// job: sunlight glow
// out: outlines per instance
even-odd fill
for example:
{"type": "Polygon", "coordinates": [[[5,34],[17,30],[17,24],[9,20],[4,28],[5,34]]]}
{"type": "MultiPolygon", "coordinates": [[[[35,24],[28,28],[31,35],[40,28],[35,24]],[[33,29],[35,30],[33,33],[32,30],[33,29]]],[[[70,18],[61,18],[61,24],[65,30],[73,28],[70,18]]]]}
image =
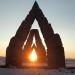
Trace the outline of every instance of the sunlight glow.
{"type": "Polygon", "coordinates": [[[37,55],[35,51],[35,50],[34,48],[29,57],[30,61],[34,62],[37,61],[37,55]]]}

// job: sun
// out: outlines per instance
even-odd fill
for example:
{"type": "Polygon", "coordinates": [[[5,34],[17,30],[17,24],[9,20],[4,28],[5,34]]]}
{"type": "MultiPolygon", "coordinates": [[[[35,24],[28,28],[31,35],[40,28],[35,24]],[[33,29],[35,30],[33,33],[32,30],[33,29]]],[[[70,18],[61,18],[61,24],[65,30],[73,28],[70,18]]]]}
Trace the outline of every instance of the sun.
{"type": "Polygon", "coordinates": [[[37,60],[37,55],[35,51],[35,50],[34,48],[29,57],[29,58],[31,62],[36,62],[37,60]]]}

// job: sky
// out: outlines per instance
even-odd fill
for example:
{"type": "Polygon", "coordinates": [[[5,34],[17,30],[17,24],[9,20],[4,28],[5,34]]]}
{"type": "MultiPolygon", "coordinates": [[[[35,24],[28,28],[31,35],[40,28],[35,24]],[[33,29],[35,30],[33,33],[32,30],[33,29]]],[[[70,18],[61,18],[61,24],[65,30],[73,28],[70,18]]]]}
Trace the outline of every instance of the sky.
{"type": "MultiPolygon", "coordinates": [[[[53,29],[55,33],[59,33],[62,41],[65,52],[65,57],[68,58],[75,58],[75,0],[36,0],[40,8],[41,8],[43,12],[49,23],[51,23],[53,29]]],[[[35,0],[0,0],[0,56],[5,56],[6,53],[6,49],[12,36],[14,36],[17,30],[21,24],[21,23],[25,18],[27,14],[28,14],[32,7],[35,1],[35,0]]],[[[37,24],[36,21],[33,25],[33,28],[37,28],[37,24]]]]}

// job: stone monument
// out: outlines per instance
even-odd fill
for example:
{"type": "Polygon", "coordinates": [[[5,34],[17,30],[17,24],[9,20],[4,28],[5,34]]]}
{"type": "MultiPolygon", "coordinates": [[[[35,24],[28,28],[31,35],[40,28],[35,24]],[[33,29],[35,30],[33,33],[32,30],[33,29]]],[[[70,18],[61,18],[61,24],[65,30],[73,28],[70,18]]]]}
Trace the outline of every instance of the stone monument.
{"type": "Polygon", "coordinates": [[[37,50],[36,49],[39,58],[40,60],[44,58],[41,58],[41,56],[45,58],[45,54],[46,55],[47,62],[48,64],[48,68],[61,68],[65,67],[65,58],[63,45],[60,37],[59,34],[55,33],[57,34],[55,34],[51,26],[51,24],[49,24],[46,18],[43,14],[43,13],[39,7],[36,1],[35,2],[31,10],[24,21],[22,23],[16,33],[14,37],[11,38],[9,45],[7,48],[6,53],[6,65],[8,66],[12,65],[13,66],[18,67],[22,65],[23,52],[23,48],[22,50],[25,40],[26,42],[27,37],[29,33],[30,31],[30,33],[32,32],[34,33],[30,34],[30,38],[28,38],[28,41],[31,41],[27,43],[25,47],[25,51],[29,51],[29,48],[31,48],[30,46],[32,43],[32,37],[34,34],[36,38],[37,50]],[[47,56],[45,53],[43,45],[41,43],[40,37],[37,35],[39,35],[37,30],[30,30],[33,23],[35,19],[36,19],[38,23],[44,38],[45,44],[46,42],[47,50],[47,56]],[[44,56],[41,55],[43,55],[44,53],[44,56]]]}

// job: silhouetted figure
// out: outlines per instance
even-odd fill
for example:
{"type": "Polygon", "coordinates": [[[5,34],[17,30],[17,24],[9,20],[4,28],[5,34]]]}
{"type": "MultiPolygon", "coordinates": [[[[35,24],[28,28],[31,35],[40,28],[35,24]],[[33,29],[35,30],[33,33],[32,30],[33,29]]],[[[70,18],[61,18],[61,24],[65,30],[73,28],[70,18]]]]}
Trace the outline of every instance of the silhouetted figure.
{"type": "MultiPolygon", "coordinates": [[[[6,65],[8,66],[12,65],[18,67],[16,66],[20,66],[22,65],[23,47],[24,43],[26,40],[29,33],[29,32],[34,31],[33,32],[35,35],[36,39],[37,49],[36,51],[38,51],[37,53],[39,56],[40,59],[42,55],[40,54],[42,54],[41,51],[42,51],[45,56],[45,50],[42,44],[41,43],[40,39],[38,35],[39,35],[37,30],[32,30],[30,31],[30,29],[35,19],[37,20],[42,33],[47,47],[47,56],[48,62],[47,60],[48,64],[48,67],[51,68],[60,68],[65,67],[65,59],[64,50],[59,34],[54,34],[54,32],[51,26],[51,24],[49,24],[46,18],[45,16],[44,18],[44,16],[36,1],[35,2],[31,10],[24,21],[23,21],[21,25],[17,31],[15,36],[11,39],[8,48],[7,46],[6,55],[6,65]]],[[[30,45],[25,46],[25,50],[27,50],[30,46],[32,42],[30,41],[29,44],[30,45]]],[[[32,39],[32,37],[30,37],[30,39],[31,41],[32,39]]]]}

